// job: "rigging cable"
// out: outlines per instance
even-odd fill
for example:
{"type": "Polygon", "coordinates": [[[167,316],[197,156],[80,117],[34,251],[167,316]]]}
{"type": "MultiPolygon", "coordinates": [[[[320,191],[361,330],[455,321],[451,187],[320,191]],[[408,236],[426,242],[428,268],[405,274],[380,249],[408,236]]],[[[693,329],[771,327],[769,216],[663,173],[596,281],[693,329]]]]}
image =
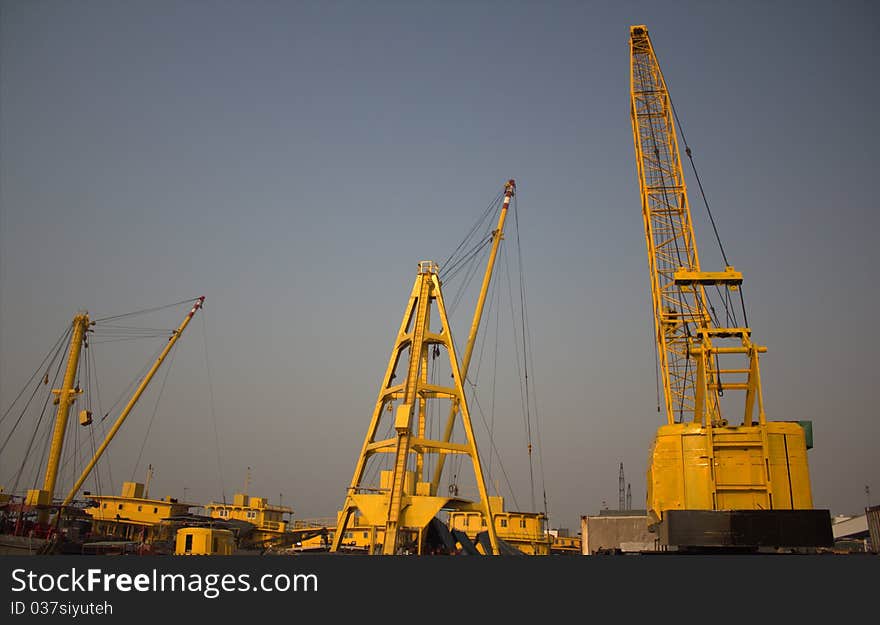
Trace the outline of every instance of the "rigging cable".
{"type": "Polygon", "coordinates": [[[69,326],[65,332],[58,340],[52,350],[43,360],[38,368],[22,389],[7,411],[0,420],[0,424],[10,412],[12,408],[21,396],[27,387],[42,369],[44,363],[49,359],[44,377],[38,382],[31,395],[3,443],[0,447],[0,456],[2,454],[17,428],[21,422],[27,410],[40,388],[41,384],[48,384],[48,375],[52,365],[58,357],[63,347],[67,342],[72,331],[72,326],[69,326]]]}
{"type": "MultiPolygon", "coordinates": [[[[520,509],[519,505],[517,501],[515,492],[512,486],[507,472],[501,460],[501,457],[495,444],[494,440],[490,439],[491,447],[495,454],[499,459],[499,467],[503,475],[509,491],[513,500],[515,509],[520,509]]],[[[486,421],[484,413],[476,395],[474,393],[473,398],[476,405],[482,421],[488,431],[488,425],[486,421]]]]}
{"type": "Polygon", "coordinates": [[[440,272],[439,276],[444,284],[448,284],[463,267],[470,267],[469,262],[481,249],[492,241],[492,234],[487,234],[470,249],[466,252],[453,263],[440,272]]]}
{"type": "MultiPolygon", "coordinates": [[[[48,393],[36,425],[35,425],[33,433],[23,456],[22,462],[14,481],[12,492],[16,492],[21,476],[25,469],[31,449],[39,431],[40,426],[45,415],[49,400],[52,394],[48,393]]],[[[53,386],[56,385],[60,372],[64,363],[64,359],[60,357],[52,382],[53,386]]],[[[43,461],[36,465],[37,469],[32,488],[36,488],[36,485],[39,473],[39,468],[43,461]]]]}
{"type": "MultiPolygon", "coordinates": [[[[521,312],[522,316],[524,364],[527,408],[530,412],[529,391],[528,362],[531,362],[534,373],[534,365],[530,327],[528,323],[528,317],[525,293],[525,278],[518,218],[518,207],[517,196],[514,196],[513,209],[517,246],[520,282],[521,312]]],[[[535,433],[537,438],[539,471],[540,475],[545,517],[549,518],[546,488],[543,465],[543,456],[540,431],[540,422],[537,407],[537,393],[533,379],[531,396],[535,407],[535,433]]],[[[533,492],[532,511],[536,510],[533,492]]],[[[531,452],[531,440],[530,443],[530,472],[532,459],[531,452]]],[[[531,421],[531,413],[529,412],[529,421],[531,421]]]]}
{"type": "MultiPolygon", "coordinates": [[[[64,333],[58,338],[56,342],[40,363],[37,368],[19,392],[7,409],[0,418],[0,425],[5,420],[18,400],[19,400],[27,388],[42,370],[44,365],[49,361],[45,373],[46,377],[51,368],[51,364],[58,355],[59,350],[63,347],[72,330],[72,326],[68,326],[64,333]]],[[[30,402],[37,391],[32,395],[29,401],[30,402]]],[[[0,453],[2,453],[2,447],[0,447],[0,453]]],[[[24,409],[27,410],[27,403],[24,409]]],[[[16,426],[21,418],[16,422],[16,426]]],[[[40,387],[38,383],[37,389],[40,387]]]]}
{"type": "MultiPolygon", "coordinates": [[[[109,424],[107,419],[111,413],[122,400],[126,396],[130,397],[132,393],[132,389],[141,381],[145,378],[149,370],[165,346],[161,344],[153,354],[152,357],[132,380],[126,388],[117,398],[112,405],[108,408],[106,412],[100,409],[100,395],[99,398],[99,412],[103,413],[97,423],[102,426],[101,436],[102,440],[107,438],[109,424]]],[[[106,449],[102,455],[101,462],[97,464],[93,470],[97,472],[101,465],[106,465],[110,491],[115,491],[115,481],[112,474],[111,446],[106,449]]],[[[121,316],[126,316],[159,310],[180,304],[181,303],[130,313],[121,316]]],[[[94,438],[94,424],[92,424],[92,432],[91,443],[93,450],[93,456],[97,451],[94,438]]],[[[112,342],[107,340],[102,341],[93,339],[89,344],[112,342]]],[[[101,335],[103,335],[103,326],[98,326],[97,330],[101,330],[101,335]]],[[[195,300],[187,300],[188,303],[195,300]]]]}
{"type": "MultiPolygon", "coordinates": [[[[381,471],[390,469],[390,453],[374,453],[368,459],[362,471],[362,476],[359,483],[361,485],[369,483],[375,483],[381,471]]],[[[376,427],[376,433],[374,437],[379,435],[379,428],[382,422],[385,421],[386,427],[383,438],[374,440],[386,440],[392,437],[393,426],[394,422],[393,411],[393,399],[389,399],[386,403],[380,410],[379,422],[376,427]],[[391,413],[389,418],[383,413],[387,411],[391,413]]]]}
{"type": "MultiPolygon", "coordinates": [[[[671,98],[667,93],[670,106],[685,147],[685,152],[690,162],[707,213],[723,260],[726,267],[730,266],[715,220],[709,205],[707,197],[694,161],[692,151],[686,139],[682,124],[671,98]]],[[[731,317],[737,326],[735,314],[730,298],[729,289],[723,296],[717,284],[715,288],[725,309],[726,323],[730,326],[731,317]]],[[[719,420],[721,417],[721,411],[719,398],[723,396],[723,388],[720,373],[719,355],[716,351],[715,355],[718,390],[717,396],[713,395],[714,401],[718,411],[719,420]]],[[[740,283],[739,293],[744,321],[744,325],[748,328],[748,323],[744,300],[744,292],[740,283]]],[[[717,317],[714,323],[718,324],[717,317]]],[[[712,313],[716,312],[713,307],[712,313]]]]}
{"type": "Polygon", "coordinates": [[[208,349],[206,327],[206,323],[204,313],[204,303],[202,309],[201,321],[204,347],[206,369],[209,392],[211,416],[214,428],[216,450],[217,454],[218,476],[220,483],[223,504],[226,504],[225,489],[222,472],[221,453],[221,449],[219,439],[219,432],[217,422],[211,372],[208,355],[208,349]]]}
{"type": "MultiPolygon", "coordinates": [[[[102,439],[107,437],[108,425],[107,419],[111,413],[122,400],[126,396],[130,397],[132,393],[132,389],[144,378],[151,367],[164,347],[164,344],[157,349],[152,358],[131,381],[127,387],[118,397],[112,406],[105,413],[100,408],[100,395],[98,395],[99,403],[99,411],[104,413],[98,421],[103,428],[101,433],[102,439]]],[[[111,490],[115,490],[114,487],[115,482],[112,476],[112,468],[110,454],[110,448],[108,447],[101,459],[101,463],[95,466],[96,471],[101,464],[106,464],[111,490]]],[[[94,431],[93,429],[91,444],[93,448],[93,455],[97,450],[94,439],[94,431]]],[[[82,441],[79,445],[80,449],[85,446],[86,441],[82,441]]],[[[90,341],[90,346],[95,344],[95,341],[90,341]]],[[[96,388],[97,386],[97,376],[96,378],[96,388]]],[[[97,341],[98,344],[103,341],[97,341]]]]}
{"type": "MultiPolygon", "coordinates": [[[[471,387],[471,398],[477,402],[476,395],[483,357],[488,336],[488,332],[483,332],[477,362],[472,375],[470,368],[465,380],[471,387]]],[[[495,402],[495,379],[497,375],[497,368],[493,366],[493,379],[491,403],[491,414],[492,426],[487,428],[490,437],[489,468],[487,475],[491,483],[491,471],[492,449],[494,445],[494,424],[495,402]]],[[[490,290],[487,296],[489,305],[479,322],[481,327],[488,325],[488,320],[491,315],[496,293],[500,293],[500,289],[497,289],[497,281],[492,281],[490,285],[490,290]]],[[[458,455],[458,473],[463,463],[463,457],[458,455]]],[[[495,361],[497,364],[497,325],[496,327],[495,361]]],[[[486,425],[485,417],[483,417],[484,425],[486,425]]]]}
{"type": "MultiPolygon", "coordinates": [[[[476,274],[477,269],[484,264],[483,261],[484,256],[488,256],[488,248],[486,248],[486,254],[479,257],[480,263],[475,258],[469,266],[466,279],[460,286],[454,298],[454,302],[450,307],[450,314],[454,312],[461,300],[466,289],[476,274]]],[[[481,341],[480,352],[477,359],[477,363],[472,375],[470,368],[465,380],[463,380],[463,391],[467,391],[466,383],[471,384],[472,388],[471,394],[472,398],[475,397],[477,384],[487,335],[483,333],[481,341]]],[[[453,457],[452,464],[455,474],[460,474],[464,460],[463,455],[457,455],[453,457]]],[[[478,330],[485,325],[489,314],[484,314],[478,321],[479,325],[478,330]]],[[[492,295],[490,292],[489,297],[490,313],[492,302],[492,295]]],[[[493,236],[490,232],[487,240],[492,241],[493,236]]],[[[490,282],[490,288],[494,291],[495,284],[490,282]]]]}
{"type": "Polygon", "coordinates": [[[512,284],[510,274],[510,265],[506,246],[504,255],[510,305],[511,309],[512,327],[514,338],[513,343],[515,347],[517,372],[520,383],[521,410],[527,437],[527,447],[529,459],[529,472],[530,476],[532,509],[534,509],[534,488],[533,469],[531,459],[531,427],[527,417],[528,411],[526,407],[526,400],[522,382],[523,378],[522,366],[520,362],[519,345],[519,338],[517,334],[516,313],[514,309],[514,304],[512,284]]]}
{"type": "MultiPolygon", "coordinates": [[[[94,352],[94,348],[90,348],[90,353],[89,358],[92,371],[91,379],[94,379],[97,413],[101,413],[101,404],[96,364],[94,352]]],[[[97,446],[95,438],[94,422],[88,426],[92,452],[92,456],[96,455],[97,451],[97,446]]],[[[94,472],[94,482],[96,486],[96,492],[100,494],[102,491],[100,476],[100,467],[96,466],[94,472]]],[[[89,403],[91,406],[91,393],[89,396],[89,403]]]]}
{"type": "MultiPolygon", "coordinates": [[[[33,479],[31,488],[36,490],[39,480],[43,465],[46,466],[50,449],[51,440],[52,442],[54,425],[52,420],[48,419],[46,423],[42,441],[43,446],[39,463],[33,466],[33,479]]],[[[56,489],[59,483],[56,480],[56,489]]]]}
{"type": "Polygon", "coordinates": [[[127,313],[94,319],[93,322],[102,322],[114,319],[118,319],[157,311],[173,307],[192,303],[198,300],[200,298],[190,298],[172,304],[139,310],[127,313]]]}
{"type": "MultiPolygon", "coordinates": [[[[501,209],[501,202],[506,189],[502,189],[490,203],[462,241],[444,264],[439,276],[446,285],[464,269],[465,278],[459,283],[447,309],[449,315],[453,315],[456,311],[482,263],[476,261],[486,259],[490,252],[489,244],[493,242],[495,234],[492,228],[492,218],[497,216],[501,209]],[[483,225],[483,233],[477,243],[466,252],[460,253],[480,230],[483,225]]],[[[487,336],[483,335],[477,366],[473,373],[469,372],[463,381],[463,391],[468,392],[466,383],[472,386],[471,396],[475,398],[477,381],[487,336]]],[[[465,458],[460,455],[454,455],[450,460],[449,471],[452,475],[452,482],[450,488],[454,487],[465,458]]],[[[487,314],[478,321],[481,327],[486,325],[487,314]]],[[[493,296],[489,294],[489,306],[491,311],[493,296]]],[[[450,437],[451,442],[454,438],[454,429],[450,437]]],[[[492,454],[490,450],[489,458],[491,463],[492,454]]],[[[490,430],[491,438],[494,430],[490,430]]],[[[494,293],[495,283],[492,287],[494,293]]]]}
{"type": "Polygon", "coordinates": [[[467,259],[468,265],[459,265],[457,269],[448,278],[444,278],[444,284],[448,284],[448,281],[455,277],[462,267],[466,267],[464,279],[458,286],[456,291],[452,297],[452,301],[448,307],[448,315],[454,315],[465,293],[472,282],[476,274],[481,263],[473,262],[477,259],[481,261],[490,253],[490,249],[489,244],[492,238],[491,233],[487,238],[483,240],[479,246],[474,249],[467,259]]]}
{"type": "MultiPolygon", "coordinates": [[[[667,93],[671,109],[683,141],[685,145],[685,152],[688,157],[704,203],[722,258],[726,266],[730,266],[725,250],[712,213],[698,172],[694,160],[691,149],[686,139],[682,124],[676,110],[671,98],[667,93]]],[[[748,328],[748,323],[744,300],[744,295],[741,284],[739,289],[742,311],[744,319],[744,325],[748,328]]]]}
{"type": "MultiPolygon", "coordinates": [[[[519,509],[516,493],[511,483],[501,455],[494,440],[495,387],[495,380],[497,376],[497,366],[493,368],[492,407],[492,423],[491,428],[486,419],[485,414],[476,392],[478,380],[485,343],[488,334],[484,334],[475,374],[473,381],[470,380],[470,373],[465,381],[471,388],[471,398],[480,416],[481,421],[489,434],[490,449],[489,453],[490,469],[493,456],[498,458],[498,465],[516,509],[519,509]]],[[[487,320],[492,311],[493,301],[497,301],[495,305],[496,320],[500,320],[500,302],[502,290],[497,280],[491,284],[492,291],[489,298],[489,310],[485,316],[487,320]]],[[[457,462],[456,474],[460,473],[463,458],[459,455],[453,458],[453,463],[457,462]]],[[[501,323],[497,323],[495,337],[495,354],[497,363],[498,339],[498,329],[501,323]]],[[[497,495],[501,496],[496,486],[495,491],[497,495]]]]}
{"type": "Polygon", "coordinates": [[[132,470],[131,482],[135,481],[135,476],[137,473],[142,457],[143,452],[159,407],[159,404],[164,391],[165,385],[169,376],[177,350],[177,344],[172,346],[168,365],[166,368],[162,383],[155,403],[153,412],[149,421],[147,429],[142,442],[136,462],[132,470]]]}
{"type": "MultiPolygon", "coordinates": [[[[164,348],[162,344],[154,353],[152,359],[148,361],[138,374],[131,380],[126,388],[121,392],[113,403],[102,416],[99,422],[104,424],[107,418],[113,410],[117,407],[124,397],[130,397],[134,388],[145,377],[152,365],[158,357],[161,352],[164,348]]],[[[105,434],[106,432],[106,424],[105,426],[105,434]]]]}
{"type": "MultiPolygon", "coordinates": [[[[127,341],[145,338],[173,337],[175,330],[134,326],[127,326],[101,323],[97,328],[100,332],[93,331],[96,335],[104,338],[92,339],[91,344],[127,341]]],[[[134,387],[143,379],[164,348],[162,344],[154,353],[151,359],[105,412],[102,407],[97,379],[95,375],[95,382],[98,404],[98,412],[102,414],[98,422],[102,427],[102,438],[106,438],[108,430],[107,418],[125,396],[130,396],[134,387]]],[[[93,324],[155,312],[198,301],[199,298],[191,298],[163,306],[148,308],[122,314],[93,319],[93,324]]],[[[115,491],[112,470],[112,461],[109,446],[102,455],[102,461],[93,468],[95,482],[99,493],[101,489],[100,469],[102,465],[106,466],[110,489],[115,491]]],[[[93,456],[98,452],[95,438],[96,424],[89,425],[91,447],[93,456]]],[[[96,373],[96,362],[93,355],[93,366],[96,373]]],[[[158,408],[158,397],[156,407],[158,408]]]]}
{"type": "MultiPolygon", "coordinates": [[[[441,275],[458,252],[464,247],[486,219],[492,211],[493,206],[497,205],[503,196],[504,192],[502,189],[489,204],[464,238],[446,260],[441,267],[441,275]]],[[[446,279],[444,274],[444,281],[446,279]]]]}

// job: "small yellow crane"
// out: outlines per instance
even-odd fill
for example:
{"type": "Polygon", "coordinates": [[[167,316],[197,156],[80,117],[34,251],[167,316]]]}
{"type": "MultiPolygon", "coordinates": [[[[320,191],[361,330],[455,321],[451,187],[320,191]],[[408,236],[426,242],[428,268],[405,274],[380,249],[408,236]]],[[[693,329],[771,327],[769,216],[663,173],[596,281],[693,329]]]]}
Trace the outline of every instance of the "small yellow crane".
{"type": "MultiPolygon", "coordinates": [[[[42,489],[32,489],[27,492],[25,505],[39,507],[38,522],[44,526],[48,521],[51,507],[53,501],[70,409],[82,390],[74,387],[76,374],[82,347],[86,345],[89,328],[95,324],[86,313],[79,313],[74,318],[66,369],[61,388],[52,391],[56,396],[57,411],[55,421],[42,489]]],[[[205,297],[197,298],[191,309],[177,329],[173,331],[162,351],[135,391],[87,465],[64,499],[56,519],[59,522],[64,508],[70,504],[144,391],[174,345],[180,337],[194,315],[202,307],[205,297]]],[[[80,416],[81,423],[86,424],[90,423],[90,415],[86,413],[80,416]]]]}

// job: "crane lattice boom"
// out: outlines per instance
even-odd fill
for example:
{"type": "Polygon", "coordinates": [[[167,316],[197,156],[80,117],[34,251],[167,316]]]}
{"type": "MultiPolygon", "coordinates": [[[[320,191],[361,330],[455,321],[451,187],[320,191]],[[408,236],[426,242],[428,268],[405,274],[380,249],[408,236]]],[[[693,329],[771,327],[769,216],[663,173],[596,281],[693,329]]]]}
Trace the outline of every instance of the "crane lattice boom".
{"type": "Polygon", "coordinates": [[[675,115],[664,79],[645,26],[632,26],[631,31],[631,114],[649,266],[659,366],[664,390],[665,410],[668,423],[693,421],[713,425],[722,424],[720,399],[725,389],[747,390],[744,423],[750,423],[756,403],[761,421],[763,413],[757,370],[757,353],[766,349],[752,344],[748,327],[716,328],[704,287],[713,286],[737,290],[743,277],[729,265],[724,272],[705,272],[701,270],[675,126],[675,115]],[[745,354],[752,360],[748,369],[720,369],[719,354],[745,354]],[[722,382],[722,374],[747,374],[746,381],[722,382]],[[717,340],[732,338],[740,343],[734,347],[718,347],[717,340]]]}

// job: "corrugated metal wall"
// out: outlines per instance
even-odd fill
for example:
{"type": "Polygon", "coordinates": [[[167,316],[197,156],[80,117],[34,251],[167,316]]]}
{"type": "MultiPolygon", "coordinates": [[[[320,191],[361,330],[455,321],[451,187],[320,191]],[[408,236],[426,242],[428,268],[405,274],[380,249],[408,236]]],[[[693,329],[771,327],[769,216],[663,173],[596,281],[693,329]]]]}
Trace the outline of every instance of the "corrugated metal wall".
{"type": "Polygon", "coordinates": [[[866,508],[866,514],[868,525],[871,546],[871,550],[875,553],[880,553],[880,505],[866,508]]]}

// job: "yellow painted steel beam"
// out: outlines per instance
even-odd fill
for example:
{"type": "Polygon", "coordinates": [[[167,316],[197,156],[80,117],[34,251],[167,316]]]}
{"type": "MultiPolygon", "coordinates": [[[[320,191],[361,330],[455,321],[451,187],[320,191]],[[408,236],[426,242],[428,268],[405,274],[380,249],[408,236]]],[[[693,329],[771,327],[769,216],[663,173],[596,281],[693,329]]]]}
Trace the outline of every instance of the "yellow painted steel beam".
{"type": "Polygon", "coordinates": [[[720,285],[731,286],[738,286],[742,284],[743,278],[742,273],[734,270],[731,266],[726,271],[720,272],[712,272],[690,271],[681,270],[674,273],[674,281],[676,285],[692,285],[696,284],[704,286],[720,285]]]}
{"type": "Polygon", "coordinates": [[[373,442],[367,445],[365,451],[368,453],[373,453],[387,451],[392,451],[396,448],[397,442],[397,438],[392,438],[373,442]]]}
{"type": "Polygon", "coordinates": [[[439,441],[435,441],[423,438],[412,438],[411,445],[414,449],[416,448],[450,454],[469,454],[471,450],[470,446],[466,444],[462,444],[439,441]]]}
{"type": "MultiPolygon", "coordinates": [[[[449,442],[437,441],[432,440],[421,437],[412,437],[410,440],[410,448],[414,450],[434,451],[455,454],[467,454],[471,451],[468,445],[449,442]]],[[[374,442],[369,444],[366,449],[366,453],[390,453],[395,452],[397,444],[397,438],[391,438],[374,442]]]]}
{"type": "Polygon", "coordinates": [[[429,396],[438,398],[451,397],[455,397],[457,393],[456,389],[449,387],[424,382],[420,387],[419,394],[427,397],[429,396]]]}
{"type": "Polygon", "coordinates": [[[55,401],[58,405],[49,454],[45,474],[43,489],[49,493],[49,501],[53,498],[67,425],[70,407],[82,391],[74,386],[82,346],[85,340],[88,327],[91,323],[87,312],[74,317],[67,364],[61,388],[52,391],[56,396],[55,401]]]}
{"type": "Polygon", "coordinates": [[[711,346],[709,347],[696,347],[691,350],[691,354],[696,355],[700,355],[704,353],[721,354],[748,354],[752,349],[760,353],[765,353],[768,349],[764,346],[742,347],[717,347],[711,346]]]}
{"type": "Polygon", "coordinates": [[[412,421],[414,403],[418,398],[417,390],[422,380],[421,373],[427,347],[424,341],[424,335],[429,325],[429,315],[432,292],[436,278],[436,269],[429,263],[422,262],[420,266],[418,279],[419,285],[419,294],[409,346],[410,351],[403,403],[397,409],[394,426],[397,433],[396,455],[393,472],[383,548],[383,555],[394,555],[397,549],[399,533],[399,521],[406,477],[407,460],[409,456],[412,421]]]}

